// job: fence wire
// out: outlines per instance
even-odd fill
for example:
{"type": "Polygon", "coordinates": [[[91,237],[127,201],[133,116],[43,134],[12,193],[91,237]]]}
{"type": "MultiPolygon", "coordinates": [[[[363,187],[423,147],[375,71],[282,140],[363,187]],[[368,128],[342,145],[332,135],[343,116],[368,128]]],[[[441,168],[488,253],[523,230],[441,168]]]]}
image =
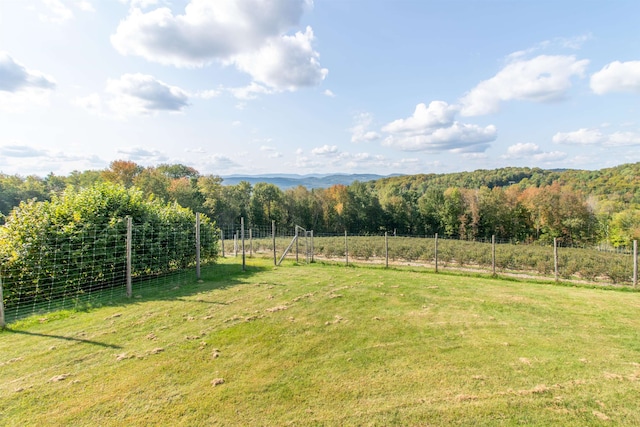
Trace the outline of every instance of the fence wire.
{"type": "MultiPolygon", "coordinates": [[[[3,294],[5,324],[33,314],[114,302],[126,296],[127,276],[126,224],[110,227],[84,227],[71,234],[47,236],[41,244],[19,248],[23,253],[16,256],[17,261],[0,260],[0,282],[3,294]]],[[[134,293],[167,281],[178,283],[187,276],[195,277],[194,269],[196,261],[195,224],[154,224],[146,223],[132,226],[131,265],[131,280],[134,293]]],[[[212,261],[217,255],[218,234],[209,227],[200,227],[200,248],[215,248],[215,254],[204,249],[202,262],[212,261]]]]}

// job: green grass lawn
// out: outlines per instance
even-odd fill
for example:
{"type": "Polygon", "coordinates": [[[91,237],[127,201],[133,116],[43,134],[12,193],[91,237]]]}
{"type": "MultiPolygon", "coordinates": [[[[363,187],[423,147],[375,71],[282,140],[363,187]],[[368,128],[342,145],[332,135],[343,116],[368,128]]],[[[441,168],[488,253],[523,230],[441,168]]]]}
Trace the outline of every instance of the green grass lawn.
{"type": "Polygon", "coordinates": [[[233,258],[203,270],[203,281],[187,280],[134,292],[135,298],[81,312],[66,311],[28,318],[9,325],[0,335],[0,425],[15,426],[72,425],[76,426],[219,425],[564,425],[640,425],[640,293],[608,289],[562,286],[377,267],[348,267],[322,264],[273,266],[271,260],[251,259],[244,273],[233,258]]]}

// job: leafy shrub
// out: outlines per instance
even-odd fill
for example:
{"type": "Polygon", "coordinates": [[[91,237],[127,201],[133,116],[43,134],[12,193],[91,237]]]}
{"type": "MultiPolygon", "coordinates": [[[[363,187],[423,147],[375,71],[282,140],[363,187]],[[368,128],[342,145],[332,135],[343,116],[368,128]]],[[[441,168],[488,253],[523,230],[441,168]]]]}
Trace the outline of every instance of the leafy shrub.
{"type": "MultiPolygon", "coordinates": [[[[168,205],[144,198],[141,192],[113,184],[103,183],[78,191],[69,190],[47,202],[23,202],[13,210],[0,230],[0,257],[5,303],[9,305],[19,299],[21,303],[49,301],[74,296],[113,284],[126,282],[126,216],[132,216],[132,276],[139,278],[166,273],[186,266],[195,261],[195,213],[176,204],[168,205]]],[[[202,217],[200,231],[202,259],[214,259],[217,255],[217,232],[214,224],[206,217],[202,217]]]]}

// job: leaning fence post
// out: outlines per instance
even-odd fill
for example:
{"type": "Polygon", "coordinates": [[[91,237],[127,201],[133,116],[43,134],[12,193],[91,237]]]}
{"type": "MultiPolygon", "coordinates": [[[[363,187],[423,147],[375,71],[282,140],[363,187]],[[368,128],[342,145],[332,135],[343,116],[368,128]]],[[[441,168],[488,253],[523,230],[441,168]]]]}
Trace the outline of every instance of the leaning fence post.
{"type": "Polygon", "coordinates": [[[132,216],[127,216],[127,225],[126,248],[126,291],[127,297],[132,298],[132,216]]]}
{"type": "Polygon", "coordinates": [[[557,238],[554,238],[553,245],[554,243],[554,270],[555,280],[557,283],[558,279],[558,255],[557,238]]]}
{"type": "Polygon", "coordinates": [[[435,233],[435,246],[434,250],[435,256],[435,272],[438,273],[438,233],[435,233]]]}
{"type": "MultiPolygon", "coordinates": [[[[634,288],[637,288],[638,278],[638,241],[634,239],[633,244],[633,259],[634,257],[633,264],[633,284],[634,288]]],[[[0,292],[1,290],[1,285],[0,287],[0,292]]]]}
{"type": "Polygon", "coordinates": [[[196,214],[196,228],[195,233],[196,267],[196,276],[199,281],[201,277],[200,261],[200,214],[198,211],[196,214]]]}

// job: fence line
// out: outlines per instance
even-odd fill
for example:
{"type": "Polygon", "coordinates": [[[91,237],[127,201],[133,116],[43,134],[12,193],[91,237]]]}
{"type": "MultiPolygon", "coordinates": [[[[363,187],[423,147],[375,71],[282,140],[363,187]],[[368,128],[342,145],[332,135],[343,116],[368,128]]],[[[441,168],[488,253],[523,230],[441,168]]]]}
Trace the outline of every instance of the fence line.
{"type": "MultiPolygon", "coordinates": [[[[599,247],[590,248],[563,246],[557,238],[551,246],[538,243],[513,243],[509,241],[500,241],[493,236],[491,240],[477,241],[446,239],[438,235],[417,237],[384,234],[378,235],[326,234],[314,235],[311,242],[313,258],[341,262],[347,265],[358,263],[378,264],[387,267],[391,264],[410,264],[434,268],[436,272],[446,269],[484,271],[494,275],[503,274],[525,275],[562,281],[569,280],[637,286],[638,276],[637,251],[599,247]]],[[[296,230],[285,230],[272,228],[271,232],[265,227],[252,227],[248,228],[252,237],[250,243],[252,250],[251,256],[257,255],[279,257],[297,260],[297,253],[285,254],[296,230]]]]}
{"type": "MultiPolygon", "coordinates": [[[[242,240],[243,267],[246,253],[244,220],[238,227],[221,227],[219,234],[210,227],[201,227],[196,216],[196,227],[173,224],[143,224],[126,227],[86,227],[64,240],[55,235],[48,237],[40,247],[23,247],[35,262],[9,266],[6,260],[0,260],[0,326],[30,314],[90,304],[94,301],[114,300],[125,295],[131,296],[141,285],[153,286],[153,281],[188,273],[194,267],[199,278],[199,252],[203,247],[205,260],[216,258],[219,249],[223,257],[231,252],[238,256],[238,239],[242,240]],[[224,246],[234,245],[233,252],[224,246]]],[[[631,250],[609,251],[594,249],[562,247],[556,239],[552,248],[538,244],[516,244],[496,241],[484,242],[444,239],[438,235],[418,237],[392,235],[361,236],[334,234],[316,234],[305,231],[306,261],[313,262],[316,258],[335,261],[344,260],[345,265],[364,262],[383,265],[406,264],[433,267],[437,273],[443,269],[466,269],[505,274],[524,274],[547,278],[551,273],[556,280],[580,280],[637,286],[638,276],[637,240],[631,250]]],[[[291,249],[291,237],[299,237],[297,227],[292,230],[279,228],[273,220],[270,226],[248,227],[250,255],[272,256],[277,265],[277,253],[297,261],[299,248],[296,238],[295,253],[284,253],[288,244],[291,249]]]]}
{"type": "Polygon", "coordinates": [[[152,286],[160,280],[168,280],[169,276],[193,274],[199,279],[199,268],[201,261],[208,262],[216,257],[219,237],[216,230],[209,224],[201,224],[197,215],[195,223],[134,224],[130,217],[123,226],[87,226],[70,235],[61,238],[56,235],[48,236],[36,247],[25,245],[14,250],[24,252],[17,260],[0,259],[0,325],[37,313],[61,309],[76,308],[89,304],[109,302],[125,296],[132,297],[134,290],[139,291],[144,287],[152,286]]]}

